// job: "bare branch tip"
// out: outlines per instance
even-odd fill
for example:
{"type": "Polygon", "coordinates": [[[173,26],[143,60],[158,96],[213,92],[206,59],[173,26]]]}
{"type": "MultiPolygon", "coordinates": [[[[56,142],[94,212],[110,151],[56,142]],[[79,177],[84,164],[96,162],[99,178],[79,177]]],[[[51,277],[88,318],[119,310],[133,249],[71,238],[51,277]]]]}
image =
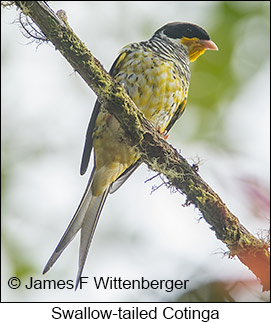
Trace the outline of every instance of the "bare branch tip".
{"type": "Polygon", "coordinates": [[[68,25],[68,19],[66,11],[62,9],[58,10],[56,13],[57,17],[61,20],[67,25],[68,25]]]}

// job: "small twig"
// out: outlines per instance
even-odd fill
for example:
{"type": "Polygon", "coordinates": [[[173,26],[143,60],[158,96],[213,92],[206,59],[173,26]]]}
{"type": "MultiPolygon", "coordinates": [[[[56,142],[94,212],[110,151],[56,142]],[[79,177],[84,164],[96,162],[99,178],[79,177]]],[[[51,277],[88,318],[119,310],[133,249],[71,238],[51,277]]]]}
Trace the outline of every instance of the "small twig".
{"type": "Polygon", "coordinates": [[[48,42],[49,40],[40,30],[36,28],[36,26],[33,22],[28,16],[26,16],[21,12],[20,11],[19,17],[19,21],[20,25],[24,31],[23,34],[26,38],[31,39],[31,41],[30,43],[34,42],[38,42],[38,45],[42,44],[44,42],[48,42]]]}

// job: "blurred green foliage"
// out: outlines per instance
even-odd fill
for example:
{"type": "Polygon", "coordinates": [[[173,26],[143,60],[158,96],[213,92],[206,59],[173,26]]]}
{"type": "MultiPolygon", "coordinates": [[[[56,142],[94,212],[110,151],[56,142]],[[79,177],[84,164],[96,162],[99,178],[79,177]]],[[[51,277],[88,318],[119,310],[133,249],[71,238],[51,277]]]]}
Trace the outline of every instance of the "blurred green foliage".
{"type": "Polygon", "coordinates": [[[9,261],[12,265],[12,271],[10,274],[11,277],[20,277],[20,279],[28,278],[32,275],[37,272],[37,270],[30,260],[30,259],[25,257],[25,254],[22,249],[22,246],[18,245],[13,239],[9,239],[5,233],[3,229],[1,232],[2,244],[2,246],[9,256],[9,261]]]}
{"type": "Polygon", "coordinates": [[[221,282],[215,281],[207,284],[198,286],[196,289],[190,291],[179,297],[176,301],[177,302],[233,302],[235,301],[231,296],[228,290],[229,290],[228,284],[221,282]]]}
{"type": "Polygon", "coordinates": [[[216,1],[210,15],[210,22],[211,28],[207,28],[212,40],[213,40],[219,48],[219,52],[208,52],[191,65],[192,76],[189,94],[188,108],[192,106],[196,111],[198,118],[198,126],[195,131],[194,135],[191,139],[196,141],[207,139],[209,144],[229,149],[226,139],[223,132],[223,125],[224,117],[228,112],[235,96],[239,94],[242,89],[263,66],[269,60],[270,54],[269,43],[270,45],[270,15],[269,11],[270,3],[266,1],[216,1]],[[217,113],[223,104],[224,110],[221,114],[217,113]]]}
{"type": "Polygon", "coordinates": [[[233,282],[229,281],[228,282],[218,281],[212,281],[208,283],[199,285],[196,288],[185,293],[176,299],[175,302],[208,302],[212,303],[219,302],[240,302],[240,296],[246,294],[246,299],[242,301],[248,301],[269,302],[269,298],[268,293],[255,292],[255,281],[251,280],[252,281],[237,281],[233,282]]]}

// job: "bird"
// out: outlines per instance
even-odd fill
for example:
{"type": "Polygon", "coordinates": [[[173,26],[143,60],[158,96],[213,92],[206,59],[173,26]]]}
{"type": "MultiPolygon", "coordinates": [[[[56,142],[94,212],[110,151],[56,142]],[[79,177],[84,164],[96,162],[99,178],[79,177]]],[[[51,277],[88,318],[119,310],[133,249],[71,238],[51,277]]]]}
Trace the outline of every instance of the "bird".
{"type": "MultiPolygon", "coordinates": [[[[131,43],[123,47],[113,64],[108,74],[123,86],[127,93],[136,105],[162,136],[166,135],[185,110],[187,102],[190,79],[190,63],[194,61],[207,50],[218,50],[217,46],[203,28],[193,23],[181,22],[171,22],[156,30],[149,40],[131,43]]],[[[83,196],[75,213],[57,246],[47,263],[43,271],[43,275],[51,268],[76,235],[80,230],[79,264],[75,285],[75,291],[80,281],[89,250],[100,215],[109,193],[113,193],[120,188],[141,163],[140,156],[136,149],[128,145],[125,134],[116,118],[108,113],[97,99],[87,128],[80,170],[81,175],[86,173],[89,163],[92,150],[94,150],[94,165],[83,196]]]]}

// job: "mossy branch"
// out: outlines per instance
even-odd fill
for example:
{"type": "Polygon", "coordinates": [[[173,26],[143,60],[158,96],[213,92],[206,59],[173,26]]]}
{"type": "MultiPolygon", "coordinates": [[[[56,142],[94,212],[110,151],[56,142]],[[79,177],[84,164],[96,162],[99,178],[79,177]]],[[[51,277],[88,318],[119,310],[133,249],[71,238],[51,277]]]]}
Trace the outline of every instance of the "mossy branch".
{"type": "Polygon", "coordinates": [[[125,132],[130,145],[136,147],[141,155],[141,159],[153,170],[165,175],[170,183],[186,196],[186,204],[192,204],[199,209],[203,217],[215,233],[217,238],[227,245],[230,257],[237,256],[243,264],[247,266],[260,280],[264,290],[270,290],[270,257],[268,244],[262,240],[258,239],[246,230],[240,223],[237,217],[233,215],[220,198],[199,175],[195,169],[170,145],[165,141],[151,124],[143,115],[126,93],[122,86],[114,81],[105,70],[101,64],[90,52],[84,44],[75,34],[68,24],[65,12],[61,10],[56,14],[42,1],[15,1],[14,3],[21,9],[23,13],[31,18],[45,36],[62,54],[75,70],[96,94],[98,99],[109,112],[117,118],[125,132]]]}

